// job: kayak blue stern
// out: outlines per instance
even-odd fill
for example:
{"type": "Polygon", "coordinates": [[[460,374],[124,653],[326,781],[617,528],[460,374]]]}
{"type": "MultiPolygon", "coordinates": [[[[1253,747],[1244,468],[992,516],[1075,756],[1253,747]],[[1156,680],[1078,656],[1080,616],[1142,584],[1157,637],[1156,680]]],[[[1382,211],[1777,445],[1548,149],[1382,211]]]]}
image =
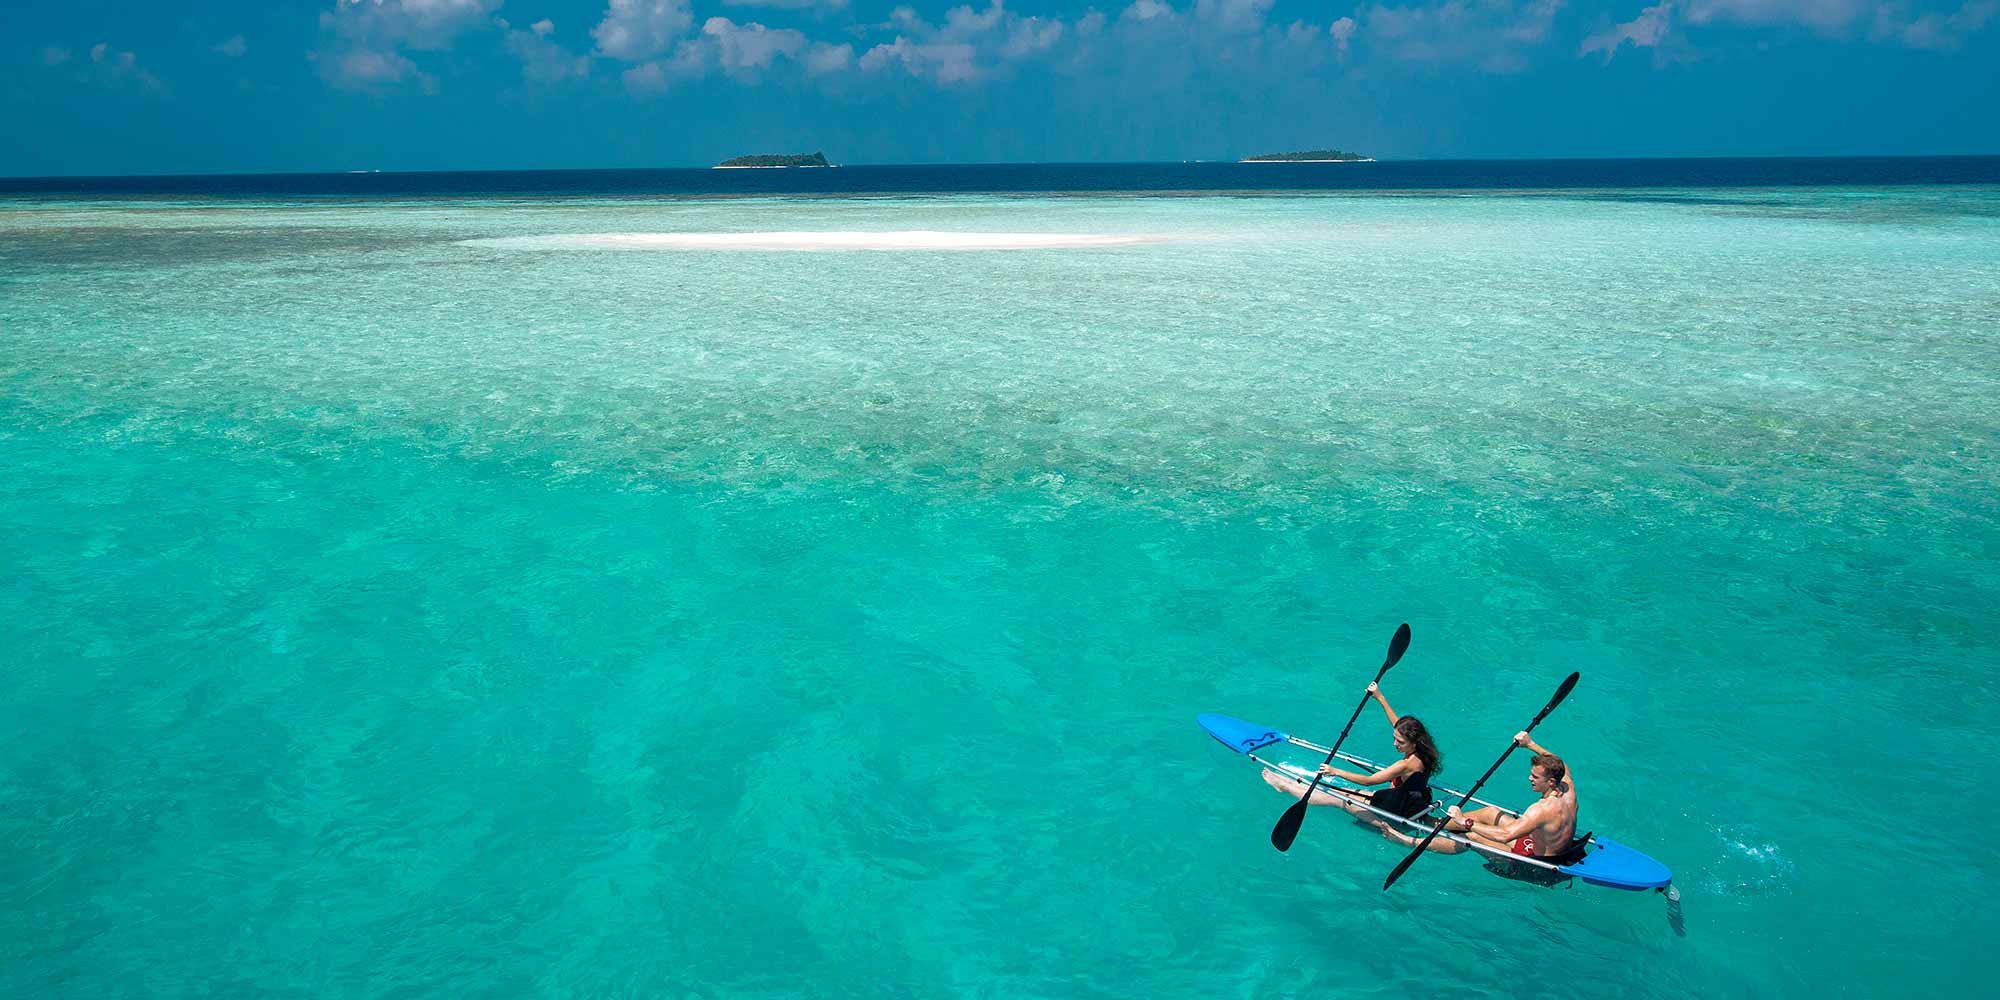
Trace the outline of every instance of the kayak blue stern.
{"type": "Polygon", "coordinates": [[[1664,864],[1619,842],[1602,837],[1593,837],[1590,842],[1593,848],[1581,862],[1561,867],[1560,871],[1597,885],[1634,891],[1663,888],[1671,882],[1671,872],[1664,864]]]}

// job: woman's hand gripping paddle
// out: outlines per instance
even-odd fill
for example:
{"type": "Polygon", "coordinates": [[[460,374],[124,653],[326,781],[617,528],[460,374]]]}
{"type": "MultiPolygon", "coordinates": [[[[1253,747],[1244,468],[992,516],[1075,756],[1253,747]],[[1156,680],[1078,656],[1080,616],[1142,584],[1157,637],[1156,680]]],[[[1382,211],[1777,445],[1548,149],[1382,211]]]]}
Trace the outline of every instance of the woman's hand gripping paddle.
{"type": "MultiPolygon", "coordinates": [[[[1298,833],[1306,813],[1311,795],[1317,790],[1323,776],[1315,775],[1314,780],[1297,803],[1287,809],[1271,832],[1271,843],[1281,852],[1289,849],[1298,833]]],[[[1410,625],[1403,623],[1391,639],[1385,661],[1374,679],[1376,684],[1398,662],[1408,648],[1411,637],[1410,625]]],[[[1369,701],[1369,695],[1365,690],[1360,702],[1328,754],[1325,763],[1331,764],[1359,715],[1369,701]]]]}
{"type": "MultiPolygon", "coordinates": [[[[1382,887],[1385,891],[1392,886],[1417,859],[1424,854],[1430,844],[1450,820],[1449,810],[1446,817],[1440,820],[1410,854],[1403,859],[1387,877],[1382,887]]],[[[1530,732],[1565,699],[1579,680],[1579,673],[1573,673],[1564,680],[1548,703],[1534,718],[1524,732],[1530,732]]],[[[1457,808],[1462,808],[1492,776],[1519,744],[1511,741],[1508,748],[1477,782],[1462,796],[1457,808]]]]}

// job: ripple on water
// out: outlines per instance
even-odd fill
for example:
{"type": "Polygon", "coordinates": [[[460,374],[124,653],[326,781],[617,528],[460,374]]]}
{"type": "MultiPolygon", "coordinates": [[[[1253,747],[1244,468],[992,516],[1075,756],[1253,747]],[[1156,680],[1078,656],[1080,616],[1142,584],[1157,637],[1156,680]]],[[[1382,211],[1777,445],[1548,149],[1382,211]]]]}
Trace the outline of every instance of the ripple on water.
{"type": "Polygon", "coordinates": [[[1733,826],[1718,829],[1715,834],[1722,851],[1715,863],[1704,872],[1699,884],[1706,894],[1718,896],[1738,896],[1791,891],[1795,866],[1777,844],[1766,840],[1758,830],[1749,827],[1733,826]]]}

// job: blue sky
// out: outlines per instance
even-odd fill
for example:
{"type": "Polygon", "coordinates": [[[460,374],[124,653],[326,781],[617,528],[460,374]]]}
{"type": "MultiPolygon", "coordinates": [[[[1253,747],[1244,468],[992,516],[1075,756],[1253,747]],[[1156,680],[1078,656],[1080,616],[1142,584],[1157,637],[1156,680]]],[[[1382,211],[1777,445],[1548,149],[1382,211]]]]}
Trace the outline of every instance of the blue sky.
{"type": "Polygon", "coordinates": [[[0,175],[379,169],[474,169],[704,165],[741,152],[822,150],[838,163],[1228,159],[1255,152],[1334,146],[1390,157],[2000,153],[2000,0],[1445,0],[1394,4],[1268,0],[988,0],[973,4],[860,0],[348,0],[119,4],[84,0],[11,0],[0,70],[9,126],[0,133],[0,175]]]}

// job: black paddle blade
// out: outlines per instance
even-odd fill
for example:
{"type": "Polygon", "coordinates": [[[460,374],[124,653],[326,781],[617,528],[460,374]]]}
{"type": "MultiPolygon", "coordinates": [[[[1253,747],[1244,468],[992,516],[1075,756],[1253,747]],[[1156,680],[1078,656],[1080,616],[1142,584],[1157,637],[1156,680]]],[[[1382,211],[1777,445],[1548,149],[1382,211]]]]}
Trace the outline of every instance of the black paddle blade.
{"type": "Polygon", "coordinates": [[[1573,672],[1564,680],[1547,705],[1537,717],[1537,722],[1556,708],[1569,694],[1576,685],[1580,677],[1580,672],[1573,672]]]}
{"type": "Polygon", "coordinates": [[[1387,877],[1383,885],[1383,890],[1387,891],[1411,866],[1417,858],[1421,856],[1428,847],[1428,837],[1425,843],[1404,858],[1392,871],[1387,877]]]}
{"type": "MultiPolygon", "coordinates": [[[[1281,852],[1288,850],[1300,830],[1311,796],[1318,786],[1318,778],[1293,806],[1289,807],[1272,830],[1271,841],[1274,847],[1281,852]]],[[[1411,641],[1411,630],[1408,622],[1401,624],[1392,638],[1385,660],[1377,675],[1377,681],[1405,654],[1411,641]]],[[[1341,746],[1368,700],[1365,693],[1327,756],[1325,762],[1330,764],[1336,757],[1341,746]]]]}
{"type": "Polygon", "coordinates": [[[1387,655],[1382,670],[1385,671],[1397,663],[1407,650],[1411,641],[1411,630],[1408,623],[1403,623],[1395,633],[1389,646],[1387,655]]]}
{"type": "Polygon", "coordinates": [[[1281,852],[1287,851],[1294,841],[1300,829],[1307,810],[1307,802],[1303,799],[1288,808],[1274,827],[1271,833],[1271,841],[1274,847],[1281,852]]]}

